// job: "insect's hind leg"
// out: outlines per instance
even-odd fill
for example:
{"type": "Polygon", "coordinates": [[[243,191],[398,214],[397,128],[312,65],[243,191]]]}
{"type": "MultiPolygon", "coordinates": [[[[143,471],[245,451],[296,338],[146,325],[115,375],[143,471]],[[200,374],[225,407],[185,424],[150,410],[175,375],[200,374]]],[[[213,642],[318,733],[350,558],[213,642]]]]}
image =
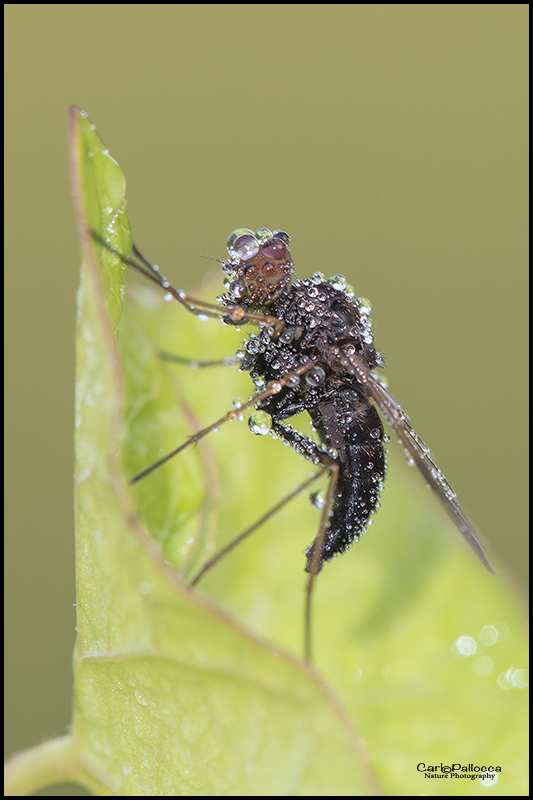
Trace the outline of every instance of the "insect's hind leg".
{"type": "Polygon", "coordinates": [[[199,573],[190,582],[191,587],[195,586],[208,571],[239,544],[252,533],[258,529],[295,497],[304,491],[316,480],[322,475],[326,468],[325,466],[294,489],[252,525],[236,537],[227,545],[214,556],[205,563],[199,573]]]}
{"type": "Polygon", "coordinates": [[[339,465],[335,459],[323,450],[311,439],[302,435],[291,427],[283,425],[278,421],[273,420],[272,427],[274,432],[290,444],[293,449],[315,463],[322,465],[322,471],[329,470],[330,478],[323,508],[318,534],[311,547],[306,570],[309,574],[306,590],[304,634],[304,657],[309,664],[312,659],[312,650],[311,605],[315,578],[323,567],[322,549],[326,538],[339,472],[339,465]]]}

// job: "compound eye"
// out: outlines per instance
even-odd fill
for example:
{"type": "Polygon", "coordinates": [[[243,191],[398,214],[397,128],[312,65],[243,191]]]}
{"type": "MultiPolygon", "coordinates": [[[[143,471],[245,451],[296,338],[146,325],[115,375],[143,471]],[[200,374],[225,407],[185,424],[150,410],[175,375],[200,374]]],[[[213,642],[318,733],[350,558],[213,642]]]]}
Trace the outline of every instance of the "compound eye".
{"type": "Polygon", "coordinates": [[[278,260],[286,260],[288,252],[286,244],[281,238],[272,238],[266,245],[262,247],[262,254],[267,258],[275,261],[278,260]]]}
{"type": "Polygon", "coordinates": [[[234,230],[228,238],[227,249],[229,254],[232,259],[236,258],[245,261],[249,260],[259,253],[259,245],[252,230],[242,228],[234,230]]]}

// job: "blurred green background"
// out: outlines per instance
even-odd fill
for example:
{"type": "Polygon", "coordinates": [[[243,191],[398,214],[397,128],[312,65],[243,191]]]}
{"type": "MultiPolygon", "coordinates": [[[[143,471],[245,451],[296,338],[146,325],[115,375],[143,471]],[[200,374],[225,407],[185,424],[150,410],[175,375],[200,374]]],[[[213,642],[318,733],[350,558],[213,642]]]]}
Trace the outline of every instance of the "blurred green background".
{"type": "Polygon", "coordinates": [[[79,253],[69,190],[66,113],[71,102],[85,109],[127,177],[130,217],[136,242],[178,286],[193,287],[210,266],[198,253],[224,258],[226,235],[235,227],[280,227],[290,232],[297,275],[345,273],[357,294],[371,298],[377,346],[386,358],[389,384],[493,548],[500,570],[510,569],[519,587],[526,577],[526,346],[527,4],[271,4],[136,4],[6,4],[6,552],[7,754],[64,732],[70,718],[74,605],[72,477],[73,463],[74,325],[79,253]]]}

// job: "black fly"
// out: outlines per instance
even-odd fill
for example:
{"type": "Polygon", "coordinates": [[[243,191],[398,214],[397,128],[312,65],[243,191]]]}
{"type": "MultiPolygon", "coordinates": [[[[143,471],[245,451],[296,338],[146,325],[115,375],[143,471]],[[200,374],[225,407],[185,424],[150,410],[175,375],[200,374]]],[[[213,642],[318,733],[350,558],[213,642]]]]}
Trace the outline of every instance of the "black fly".
{"type": "MultiPolygon", "coordinates": [[[[374,347],[368,300],[356,300],[342,275],[326,281],[321,273],[291,283],[293,268],[287,233],[260,228],[255,233],[247,229],[236,229],[228,239],[229,260],[222,261],[226,288],[217,305],[196,300],[173,288],[154,266],[134,247],[136,260],[117,255],[160,286],[194,314],[221,318],[230,325],[258,324],[259,332],[249,334],[239,369],[249,372],[257,391],[239,410],[254,408],[248,424],[255,433],[272,432],[289,443],[292,448],[319,467],[319,471],[207,563],[193,581],[193,585],[228,551],[264,522],[287,501],[327,470],[330,478],[318,534],[306,552],[308,574],[305,634],[305,657],[311,657],[311,598],[314,579],[326,561],[347,550],[365,531],[371,514],[376,510],[385,473],[384,432],[378,408],[481,562],[493,572],[474,530],[451,487],[404,413],[373,372],[383,366],[383,360],[374,347]],[[285,420],[307,410],[321,444],[293,429],[285,420]]],[[[208,427],[197,432],[168,455],[136,476],[132,482],[140,480],[173,456],[238,414],[234,409],[208,427]]],[[[112,249],[94,233],[94,237],[108,249],[112,249]]]]}

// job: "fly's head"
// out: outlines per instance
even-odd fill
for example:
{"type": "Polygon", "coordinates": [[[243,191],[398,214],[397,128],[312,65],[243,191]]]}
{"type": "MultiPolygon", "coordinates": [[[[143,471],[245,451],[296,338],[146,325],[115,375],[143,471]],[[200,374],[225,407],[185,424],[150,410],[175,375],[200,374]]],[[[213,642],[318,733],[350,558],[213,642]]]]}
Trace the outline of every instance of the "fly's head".
{"type": "Polygon", "coordinates": [[[228,239],[227,247],[230,258],[224,262],[223,268],[227,276],[225,283],[228,294],[225,300],[232,303],[261,309],[268,308],[281,294],[290,281],[293,271],[291,254],[288,248],[289,236],[283,231],[271,231],[266,228],[261,228],[254,232],[243,228],[232,232],[228,239]]]}

